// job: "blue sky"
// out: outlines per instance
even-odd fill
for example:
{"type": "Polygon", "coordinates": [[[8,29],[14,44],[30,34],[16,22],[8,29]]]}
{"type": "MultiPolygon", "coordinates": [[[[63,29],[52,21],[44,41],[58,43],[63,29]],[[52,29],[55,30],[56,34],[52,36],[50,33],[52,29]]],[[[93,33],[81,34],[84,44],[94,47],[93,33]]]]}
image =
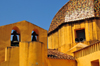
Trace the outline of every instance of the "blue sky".
{"type": "Polygon", "coordinates": [[[14,23],[16,22],[25,20],[30,22],[47,30],[49,29],[50,25],[51,22],[53,18],[60,8],[68,2],[70,0],[0,0],[0,26],[9,24],[14,23]]]}

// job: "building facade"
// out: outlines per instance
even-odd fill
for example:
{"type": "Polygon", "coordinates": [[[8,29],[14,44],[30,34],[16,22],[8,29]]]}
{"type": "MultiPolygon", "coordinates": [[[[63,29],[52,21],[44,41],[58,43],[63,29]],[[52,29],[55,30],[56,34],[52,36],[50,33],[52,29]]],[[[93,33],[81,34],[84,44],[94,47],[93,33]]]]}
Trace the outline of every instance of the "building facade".
{"type": "Polygon", "coordinates": [[[99,31],[100,33],[100,25],[99,27],[100,17],[99,19],[100,15],[99,16],[100,12],[100,6],[99,8],[100,4],[100,1],[98,0],[71,0],[63,6],[57,13],[53,19],[50,26],[48,33],[48,44],[50,49],[57,49],[62,52],[65,53],[73,55],[72,52],[81,48],[85,47],[86,45],[90,45],[92,43],[96,42],[100,40],[99,31]],[[76,46],[77,45],[79,46],[76,46]]]}
{"type": "Polygon", "coordinates": [[[100,32],[100,0],[71,0],[65,4],[57,13],[54,17],[50,25],[50,27],[48,31],[42,28],[31,23],[27,21],[22,21],[15,23],[3,26],[0,26],[0,66],[100,66],[100,34],[99,36],[100,32]],[[48,45],[48,49],[47,47],[48,45]]]}

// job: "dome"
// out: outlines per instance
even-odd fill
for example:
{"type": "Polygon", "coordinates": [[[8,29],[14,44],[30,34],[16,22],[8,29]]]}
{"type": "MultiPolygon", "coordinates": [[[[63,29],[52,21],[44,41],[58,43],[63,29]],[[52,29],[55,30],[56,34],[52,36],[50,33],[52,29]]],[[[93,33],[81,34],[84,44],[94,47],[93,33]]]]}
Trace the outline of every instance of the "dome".
{"type": "Polygon", "coordinates": [[[99,17],[100,15],[100,11],[99,13],[100,9],[100,0],[71,0],[65,4],[56,14],[53,19],[50,25],[50,27],[48,33],[52,32],[54,30],[58,27],[63,23],[76,21],[86,19],[86,18],[99,17]]]}

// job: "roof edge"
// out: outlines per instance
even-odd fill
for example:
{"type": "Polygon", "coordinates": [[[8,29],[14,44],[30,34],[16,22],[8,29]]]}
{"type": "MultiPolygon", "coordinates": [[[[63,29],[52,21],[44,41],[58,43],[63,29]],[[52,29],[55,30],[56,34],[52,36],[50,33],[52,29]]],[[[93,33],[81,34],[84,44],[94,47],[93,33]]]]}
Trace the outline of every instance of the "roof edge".
{"type": "Polygon", "coordinates": [[[86,20],[93,19],[98,19],[99,18],[100,20],[100,17],[90,17],[92,18],[87,18],[79,20],[74,21],[64,22],[58,26],[58,27],[51,31],[49,32],[48,30],[48,36],[52,33],[56,31],[61,27],[62,27],[62,25],[70,23],[73,23],[86,20]]]}

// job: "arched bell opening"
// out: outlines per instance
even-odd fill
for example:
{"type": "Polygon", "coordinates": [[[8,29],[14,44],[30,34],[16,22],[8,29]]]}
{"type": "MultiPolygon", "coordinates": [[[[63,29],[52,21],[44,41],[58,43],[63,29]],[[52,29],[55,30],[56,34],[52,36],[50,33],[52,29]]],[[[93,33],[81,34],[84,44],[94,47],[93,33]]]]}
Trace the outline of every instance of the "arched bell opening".
{"type": "Polygon", "coordinates": [[[20,39],[20,35],[19,31],[17,27],[15,27],[12,29],[11,36],[11,46],[19,46],[20,39]]]}
{"type": "Polygon", "coordinates": [[[31,41],[38,41],[38,33],[35,29],[34,31],[32,31],[31,37],[31,41]]]}

